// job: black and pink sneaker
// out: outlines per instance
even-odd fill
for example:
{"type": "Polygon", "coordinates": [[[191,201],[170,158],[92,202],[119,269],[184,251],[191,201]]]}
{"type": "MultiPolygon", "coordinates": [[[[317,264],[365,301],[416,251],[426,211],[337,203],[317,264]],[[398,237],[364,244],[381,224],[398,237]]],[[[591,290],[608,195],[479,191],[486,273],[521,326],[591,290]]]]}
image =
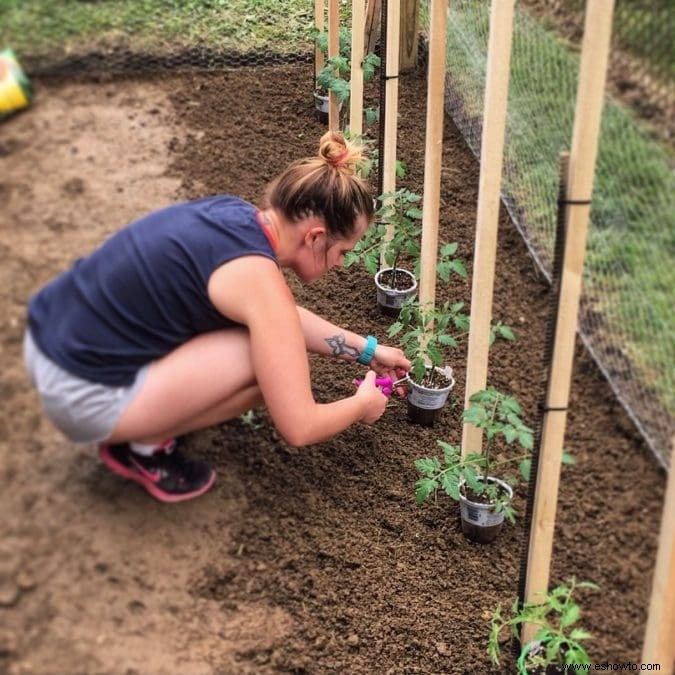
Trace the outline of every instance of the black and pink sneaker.
{"type": "Polygon", "coordinates": [[[135,481],[141,485],[154,497],[163,502],[178,502],[194,498],[206,492],[215,481],[215,472],[205,462],[187,458],[178,451],[172,448],[173,444],[166,444],[149,456],[141,455],[132,451],[128,443],[105,445],[99,445],[99,455],[104,464],[117,475],[135,481]]]}

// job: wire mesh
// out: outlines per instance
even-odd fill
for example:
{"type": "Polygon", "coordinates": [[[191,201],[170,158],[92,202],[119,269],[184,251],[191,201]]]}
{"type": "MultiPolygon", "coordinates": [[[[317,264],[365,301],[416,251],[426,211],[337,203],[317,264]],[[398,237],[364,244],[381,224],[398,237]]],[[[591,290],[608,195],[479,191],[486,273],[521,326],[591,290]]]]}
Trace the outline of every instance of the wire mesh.
{"type": "MultiPolygon", "coordinates": [[[[675,280],[675,187],[669,131],[655,128],[631,103],[608,96],[604,108],[587,247],[579,334],[662,465],[670,465],[670,439],[675,429],[675,316],[673,312],[675,280]]],[[[550,279],[555,225],[559,153],[571,144],[580,53],[569,36],[581,37],[581,32],[568,29],[564,37],[530,9],[533,2],[517,6],[514,27],[502,187],[502,198],[542,270],[550,279]]],[[[490,4],[476,0],[453,0],[449,6],[447,108],[478,158],[480,151],[490,4]]],[[[630,78],[658,82],[653,106],[673,106],[673,41],[661,40],[662,25],[672,25],[675,5],[635,9],[636,3],[618,3],[611,63],[640,64],[641,71],[621,71],[621,83],[610,71],[608,92],[615,91],[630,78]],[[638,41],[635,53],[624,51],[638,41]]],[[[568,18],[584,20],[572,11],[568,18]]]]}

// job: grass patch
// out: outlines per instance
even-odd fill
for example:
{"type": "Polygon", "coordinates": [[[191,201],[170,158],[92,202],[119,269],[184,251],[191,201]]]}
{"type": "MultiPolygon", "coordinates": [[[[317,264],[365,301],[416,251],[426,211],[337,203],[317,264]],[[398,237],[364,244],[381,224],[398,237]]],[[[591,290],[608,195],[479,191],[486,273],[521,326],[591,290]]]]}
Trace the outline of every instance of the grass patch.
{"type": "Polygon", "coordinates": [[[18,56],[46,56],[53,53],[80,51],[89,44],[97,48],[121,46],[137,51],[156,53],[174,52],[191,47],[200,47],[245,52],[269,48],[278,53],[307,51],[313,48],[309,30],[314,20],[313,3],[303,0],[146,0],[0,0],[0,45],[12,47],[18,56]]]}

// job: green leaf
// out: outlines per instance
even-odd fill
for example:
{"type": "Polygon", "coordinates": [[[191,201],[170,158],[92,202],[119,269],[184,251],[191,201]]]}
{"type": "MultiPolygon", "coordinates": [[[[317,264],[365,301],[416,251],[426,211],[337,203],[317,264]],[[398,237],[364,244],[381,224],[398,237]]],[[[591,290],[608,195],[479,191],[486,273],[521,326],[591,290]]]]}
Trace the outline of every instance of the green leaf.
{"type": "Polygon", "coordinates": [[[447,471],[440,476],[440,484],[443,489],[450,497],[456,501],[459,501],[460,495],[458,475],[447,471]]]}
{"type": "Polygon", "coordinates": [[[503,325],[498,326],[498,331],[501,337],[510,341],[515,341],[516,337],[512,330],[509,326],[503,325]]]}
{"type": "Polygon", "coordinates": [[[509,504],[503,506],[503,510],[505,519],[510,523],[514,524],[516,520],[516,511],[514,507],[509,504]]]}
{"type": "Polygon", "coordinates": [[[507,411],[505,417],[507,421],[515,427],[519,427],[523,424],[519,416],[513,412],[507,411]]]}
{"type": "Polygon", "coordinates": [[[467,466],[462,470],[462,475],[468,487],[472,490],[477,493],[481,493],[484,489],[485,483],[477,479],[477,474],[473,467],[467,466]]]}
{"type": "Polygon", "coordinates": [[[377,273],[378,269],[378,265],[377,261],[370,257],[366,257],[364,260],[364,265],[366,269],[369,273],[373,275],[377,273]]]}
{"type": "Polygon", "coordinates": [[[399,321],[397,321],[390,326],[387,332],[388,336],[391,337],[399,333],[404,327],[403,323],[399,321]]]}
{"type": "Polygon", "coordinates": [[[467,331],[469,330],[469,317],[463,314],[459,314],[454,317],[454,326],[460,330],[467,331]]]}
{"type": "Polygon", "coordinates": [[[527,458],[521,461],[519,466],[521,474],[526,481],[530,481],[531,465],[531,459],[527,458]]]}
{"type": "MultiPolygon", "coordinates": [[[[551,636],[551,632],[549,626],[543,626],[539,628],[533,639],[537,642],[545,643],[550,641],[551,636]]],[[[538,614],[534,614],[532,618],[538,614]]]]}
{"type": "Polygon", "coordinates": [[[349,73],[350,69],[350,65],[348,60],[343,56],[335,56],[327,59],[327,63],[332,69],[336,69],[341,75],[345,75],[349,73]]]}
{"type": "Polygon", "coordinates": [[[375,72],[376,68],[380,66],[380,57],[375,54],[371,52],[366,55],[362,63],[363,75],[364,82],[368,82],[373,76],[375,72]]]}
{"type": "Polygon", "coordinates": [[[532,450],[534,441],[533,440],[533,435],[528,431],[523,431],[518,434],[518,439],[523,448],[530,450],[532,450]]]}
{"type": "Polygon", "coordinates": [[[346,102],[349,98],[350,94],[350,83],[342,79],[336,79],[330,84],[329,89],[335,94],[338,101],[342,103],[346,102]]]}
{"type": "Polygon", "coordinates": [[[439,263],[437,267],[437,272],[439,276],[443,281],[448,282],[450,278],[450,265],[446,263],[439,263]]]}
{"type": "MultiPolygon", "coordinates": [[[[502,405],[505,409],[518,415],[522,413],[521,407],[518,403],[515,398],[508,396],[502,396],[502,405]]],[[[497,394],[496,389],[493,395],[497,394]]]]}
{"type": "Polygon", "coordinates": [[[453,256],[457,251],[458,247],[458,243],[452,242],[442,246],[440,250],[440,254],[445,257],[453,256]]]}
{"type": "Polygon", "coordinates": [[[426,350],[430,360],[433,365],[440,365],[443,361],[443,354],[437,346],[432,343],[428,343],[426,350]]]}
{"type": "Polygon", "coordinates": [[[574,628],[570,634],[570,638],[574,640],[581,640],[588,639],[592,638],[592,634],[585,630],[581,628],[574,628]]]}
{"type": "Polygon", "coordinates": [[[450,335],[439,335],[439,341],[442,345],[450,347],[458,347],[458,342],[454,337],[450,335]]]}
{"type": "Polygon", "coordinates": [[[561,460],[562,464],[571,465],[576,464],[576,460],[574,456],[570,453],[566,451],[563,451],[561,460]]]}
{"type": "Polygon", "coordinates": [[[466,278],[468,275],[466,268],[464,264],[461,260],[453,260],[450,264],[453,271],[459,276],[466,278]]]}
{"type": "Polygon", "coordinates": [[[429,477],[434,477],[441,469],[440,461],[436,456],[431,458],[423,458],[415,460],[414,464],[417,469],[429,477]]]}
{"type": "Polygon", "coordinates": [[[365,115],[366,125],[369,126],[379,121],[380,117],[380,112],[379,108],[371,108],[369,107],[365,109],[365,115]]]}
{"type": "Polygon", "coordinates": [[[437,481],[427,478],[419,479],[415,484],[415,490],[416,502],[419,504],[423,503],[438,487],[437,481]]]}
{"type": "Polygon", "coordinates": [[[442,449],[446,466],[450,466],[455,464],[459,461],[461,453],[461,447],[457,445],[451,445],[438,439],[437,443],[442,449]]]}
{"type": "Polygon", "coordinates": [[[562,613],[564,610],[564,606],[557,598],[553,596],[549,598],[549,603],[552,608],[557,612],[562,613]]]}
{"type": "Polygon", "coordinates": [[[348,268],[359,261],[359,257],[357,255],[350,251],[345,255],[344,262],[344,267],[348,268]]]}
{"type": "Polygon", "coordinates": [[[582,664],[590,664],[590,660],[586,652],[581,645],[567,643],[566,648],[564,662],[565,665],[582,664]]]}
{"type": "Polygon", "coordinates": [[[575,623],[579,619],[580,613],[580,608],[575,604],[568,604],[565,609],[561,617],[560,622],[562,627],[567,627],[575,623]]]}
{"type": "Polygon", "coordinates": [[[330,67],[324,67],[317,75],[316,80],[317,86],[322,89],[327,91],[334,79],[334,75],[330,67]]]}
{"type": "Polygon", "coordinates": [[[546,658],[548,663],[555,664],[560,660],[560,639],[553,639],[546,644],[546,658]]]}

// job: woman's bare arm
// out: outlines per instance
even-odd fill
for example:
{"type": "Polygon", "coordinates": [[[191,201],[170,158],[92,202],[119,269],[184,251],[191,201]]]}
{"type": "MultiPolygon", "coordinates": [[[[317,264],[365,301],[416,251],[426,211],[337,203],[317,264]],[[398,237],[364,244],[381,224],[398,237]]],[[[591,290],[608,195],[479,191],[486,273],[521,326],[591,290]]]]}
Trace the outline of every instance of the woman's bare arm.
{"type": "Polygon", "coordinates": [[[229,318],[248,327],[250,336],[253,367],[260,389],[275,425],[284,438],[291,444],[300,446],[327,440],[357,421],[373,422],[383,413],[386,399],[375,386],[372,378],[352,396],[327,404],[318,404],[312,395],[305,337],[299,313],[292,294],[274,261],[261,256],[246,256],[224,264],[213,273],[208,284],[209,295],[216,308],[229,318]]]}

